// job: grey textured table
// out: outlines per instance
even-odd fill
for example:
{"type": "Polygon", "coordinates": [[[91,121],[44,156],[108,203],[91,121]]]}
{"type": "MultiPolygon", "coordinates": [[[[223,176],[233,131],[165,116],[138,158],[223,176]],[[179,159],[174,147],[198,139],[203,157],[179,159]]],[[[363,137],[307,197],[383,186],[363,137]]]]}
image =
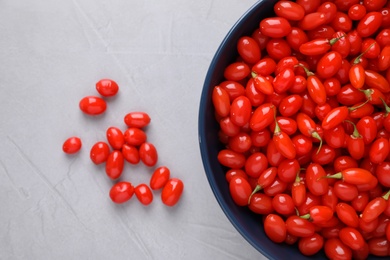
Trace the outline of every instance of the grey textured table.
{"type": "MultiPolygon", "coordinates": [[[[131,0],[106,1],[100,0],[46,1],[42,0],[28,1],[2,0],[0,4],[0,84],[1,88],[0,133],[0,259],[262,259],[261,255],[243,239],[230,223],[218,205],[208,184],[201,161],[197,137],[198,109],[203,80],[213,55],[226,33],[236,21],[255,1],[237,0],[194,1],[190,0],[137,1],[131,0]],[[153,120],[147,130],[148,140],[155,144],[159,153],[159,165],[169,166],[172,175],[184,180],[185,188],[180,203],[171,209],[163,205],[157,191],[151,206],[142,206],[134,196],[127,204],[115,205],[109,199],[108,192],[113,182],[106,177],[103,165],[96,166],[89,160],[89,149],[96,141],[105,140],[105,131],[110,126],[124,127],[123,116],[130,111],[147,111],[153,120]],[[120,90],[117,96],[108,100],[108,107],[105,115],[92,118],[81,113],[78,107],[79,100],[86,95],[96,95],[95,84],[100,78],[111,78],[118,82],[120,90]],[[78,135],[84,143],[79,154],[68,156],[62,152],[62,143],[68,136],[78,135]]],[[[126,164],[123,179],[136,184],[149,181],[152,170],[142,165],[133,166],[126,164]]]]}

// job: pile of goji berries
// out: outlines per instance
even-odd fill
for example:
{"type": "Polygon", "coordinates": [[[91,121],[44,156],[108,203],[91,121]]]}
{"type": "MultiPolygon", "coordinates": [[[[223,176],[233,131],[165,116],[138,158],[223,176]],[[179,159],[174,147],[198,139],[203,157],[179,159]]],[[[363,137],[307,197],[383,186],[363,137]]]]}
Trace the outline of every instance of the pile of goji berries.
{"type": "MultiPolygon", "coordinates": [[[[91,147],[90,154],[91,161],[95,164],[100,164],[105,163],[105,170],[107,177],[116,182],[109,191],[109,195],[112,201],[116,203],[123,203],[130,200],[135,193],[138,200],[145,206],[150,204],[153,200],[153,195],[152,190],[161,190],[161,199],[164,204],[168,206],[172,206],[176,205],[180,198],[184,187],[183,182],[178,178],[171,178],[170,170],[166,166],[162,166],[155,168],[151,176],[149,185],[142,183],[134,187],[133,183],[126,181],[117,181],[122,175],[125,161],[133,165],[137,164],[141,161],[146,167],[154,167],[158,161],[158,155],[157,150],[153,144],[147,141],[147,136],[144,128],[149,125],[151,120],[148,114],[144,112],[130,112],[124,116],[124,121],[126,128],[123,132],[119,127],[111,126],[106,131],[106,135],[107,141],[98,141],[91,147]]],[[[80,100],[79,105],[81,111],[90,116],[100,115],[106,111],[107,105],[106,101],[102,98],[97,96],[86,96],[80,100]]],[[[116,95],[119,89],[118,84],[114,81],[110,79],[102,79],[96,83],[96,89],[101,96],[106,97],[111,97],[116,95]]],[[[79,137],[73,136],[64,141],[63,147],[63,151],[68,154],[72,154],[76,153],[81,149],[82,143],[79,137]]]]}
{"type": "Polygon", "coordinates": [[[238,58],[225,68],[223,81],[214,87],[212,95],[216,118],[220,126],[219,137],[225,148],[218,153],[218,160],[226,169],[226,178],[232,198],[237,205],[245,207],[262,216],[265,233],[274,242],[296,245],[303,255],[311,256],[322,250],[329,259],[365,259],[370,255],[390,257],[390,204],[388,200],[390,192],[390,107],[390,36],[390,2],[381,0],[298,0],[294,1],[278,1],[274,6],[275,16],[261,20],[257,29],[250,35],[241,37],[237,42],[238,58]]]}

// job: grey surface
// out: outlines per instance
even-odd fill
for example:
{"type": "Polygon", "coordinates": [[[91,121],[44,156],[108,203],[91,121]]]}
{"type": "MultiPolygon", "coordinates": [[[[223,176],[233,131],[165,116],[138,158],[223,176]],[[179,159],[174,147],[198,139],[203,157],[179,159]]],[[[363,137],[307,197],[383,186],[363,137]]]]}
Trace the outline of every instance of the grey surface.
{"type": "MultiPolygon", "coordinates": [[[[233,24],[256,1],[240,0],[177,0],[149,1],[120,0],[116,1],[90,0],[59,0],[43,1],[1,0],[0,5],[0,84],[1,88],[0,133],[0,259],[261,259],[261,255],[246,242],[232,226],[219,207],[205,176],[199,151],[197,135],[197,116],[202,84],[211,59],[223,38],[233,24]],[[169,166],[172,175],[184,180],[185,188],[180,204],[171,209],[162,204],[158,192],[154,192],[154,202],[148,207],[143,206],[134,198],[124,205],[114,205],[107,196],[112,183],[105,175],[104,166],[93,165],[89,158],[89,149],[96,141],[105,140],[105,130],[110,126],[124,127],[123,116],[130,111],[147,111],[153,120],[147,131],[149,140],[156,145],[159,153],[159,165],[169,166]],[[108,99],[108,108],[104,116],[90,117],[82,114],[78,107],[79,100],[86,95],[96,95],[95,84],[100,78],[113,78],[121,86],[117,97],[108,99]],[[73,157],[62,153],[62,142],[75,134],[83,140],[82,150],[73,157]]],[[[122,179],[137,184],[148,181],[152,170],[142,165],[134,166],[127,164],[122,179]]]]}

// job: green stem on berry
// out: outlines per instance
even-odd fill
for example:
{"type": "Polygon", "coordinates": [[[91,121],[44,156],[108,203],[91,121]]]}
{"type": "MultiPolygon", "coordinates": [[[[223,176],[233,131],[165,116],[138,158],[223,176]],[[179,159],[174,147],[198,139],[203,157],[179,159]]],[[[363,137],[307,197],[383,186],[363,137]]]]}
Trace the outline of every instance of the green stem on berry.
{"type": "Polygon", "coordinates": [[[304,70],[307,76],[307,77],[316,75],[312,72],[302,64],[300,63],[296,65],[294,66],[297,67],[302,67],[304,70]]]}
{"type": "Polygon", "coordinates": [[[333,45],[340,39],[345,37],[346,35],[345,34],[341,36],[336,38],[331,38],[333,39],[329,40],[329,44],[332,45],[333,45]]]}
{"type": "Polygon", "coordinates": [[[356,139],[356,138],[360,138],[362,137],[359,132],[356,126],[352,121],[348,120],[344,120],[344,121],[349,123],[353,125],[354,129],[352,135],[352,137],[356,139]]]}
{"type": "Polygon", "coordinates": [[[314,131],[311,135],[312,137],[320,141],[320,144],[316,154],[318,154],[322,146],[323,142],[322,138],[321,137],[318,133],[319,132],[314,131]]]}
{"type": "Polygon", "coordinates": [[[380,98],[385,108],[385,116],[387,116],[390,112],[390,108],[383,99],[381,96],[380,98]]]}
{"type": "Polygon", "coordinates": [[[361,62],[360,60],[363,55],[367,53],[372,46],[375,46],[373,45],[377,42],[373,42],[367,49],[354,59],[354,60],[352,64],[355,65],[361,62]]]}
{"type": "Polygon", "coordinates": [[[361,104],[357,105],[358,106],[348,107],[349,112],[353,111],[362,107],[368,103],[370,101],[368,100],[367,100],[361,104]]]}
{"type": "Polygon", "coordinates": [[[390,190],[386,192],[382,197],[383,199],[388,200],[389,200],[390,194],[390,190]]]}

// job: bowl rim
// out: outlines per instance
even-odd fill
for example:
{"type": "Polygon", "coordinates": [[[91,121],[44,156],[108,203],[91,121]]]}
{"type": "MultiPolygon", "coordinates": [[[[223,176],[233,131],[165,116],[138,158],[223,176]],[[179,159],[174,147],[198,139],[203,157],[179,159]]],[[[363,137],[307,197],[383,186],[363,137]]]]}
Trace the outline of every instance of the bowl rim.
{"type": "MultiPolygon", "coordinates": [[[[245,12],[242,15],[232,26],[220,44],[212,59],[205,78],[202,90],[198,118],[198,138],[203,165],[206,175],[215,198],[226,216],[234,227],[249,244],[250,244],[265,257],[268,259],[274,259],[274,256],[271,255],[252,240],[250,235],[243,231],[242,225],[238,224],[232,212],[224,201],[221,193],[217,188],[217,182],[211,175],[212,170],[210,165],[210,161],[208,157],[208,152],[206,146],[203,141],[206,139],[205,132],[202,128],[204,128],[204,124],[202,117],[206,112],[206,105],[210,83],[212,80],[213,72],[216,68],[218,60],[222,57],[224,50],[224,46],[229,42],[230,42],[238,36],[236,35],[241,35],[242,24],[257,12],[261,5],[262,5],[272,1],[266,0],[259,0],[254,4],[245,12]]],[[[275,3],[278,0],[274,0],[275,3]]]]}

